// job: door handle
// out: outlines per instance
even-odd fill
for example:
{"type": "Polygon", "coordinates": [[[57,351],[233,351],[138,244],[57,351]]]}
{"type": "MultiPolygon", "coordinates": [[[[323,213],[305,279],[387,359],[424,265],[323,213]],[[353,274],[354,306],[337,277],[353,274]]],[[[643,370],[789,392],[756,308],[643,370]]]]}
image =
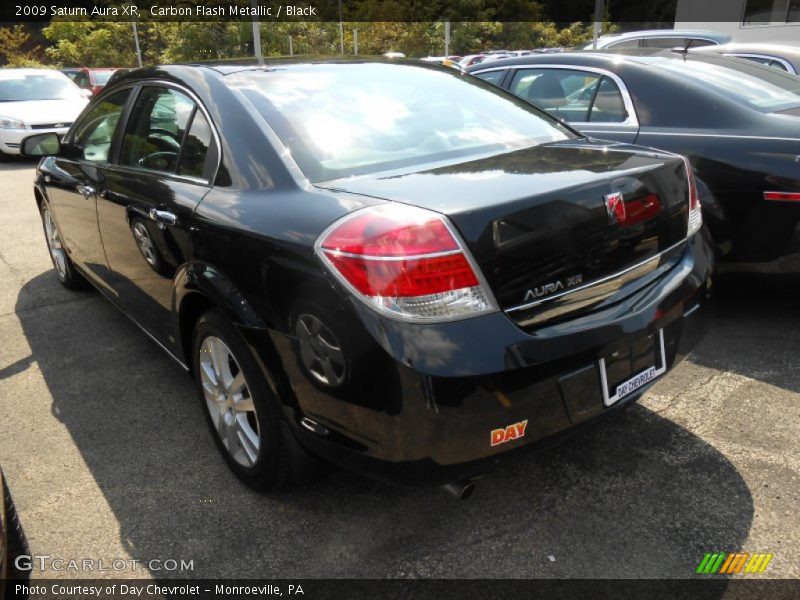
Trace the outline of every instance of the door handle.
{"type": "Polygon", "coordinates": [[[148,213],[151,220],[156,221],[154,222],[170,225],[175,225],[177,222],[177,216],[173,213],[168,211],[160,210],[155,208],[151,208],[148,213]]]}
{"type": "Polygon", "coordinates": [[[95,194],[95,188],[88,185],[79,184],[76,186],[78,192],[86,199],[95,194]]]}

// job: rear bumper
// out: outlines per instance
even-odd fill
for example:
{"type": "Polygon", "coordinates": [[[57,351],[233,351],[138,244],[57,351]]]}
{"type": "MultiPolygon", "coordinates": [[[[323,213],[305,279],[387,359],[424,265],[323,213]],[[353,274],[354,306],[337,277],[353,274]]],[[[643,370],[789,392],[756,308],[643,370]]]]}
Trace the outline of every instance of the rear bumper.
{"type": "Polygon", "coordinates": [[[387,320],[358,305],[359,318],[379,346],[371,355],[380,355],[378,375],[359,388],[337,396],[309,383],[296,360],[291,339],[273,336],[296,398],[288,419],[299,441],[309,450],[341,466],[390,481],[416,485],[436,485],[485,473],[501,455],[524,446],[549,444],[556,437],[612,413],[637,399],[650,383],[610,407],[603,405],[598,360],[628,352],[630,374],[635,375],[642,366],[629,350],[663,329],[667,371],[685,357],[704,333],[709,309],[713,252],[704,233],[690,239],[685,252],[673,269],[655,282],[617,304],[559,324],[524,332],[502,313],[441,325],[416,325],[387,320]],[[492,446],[492,431],[525,422],[524,434],[492,446]],[[299,424],[304,417],[319,425],[315,433],[299,424]]]}

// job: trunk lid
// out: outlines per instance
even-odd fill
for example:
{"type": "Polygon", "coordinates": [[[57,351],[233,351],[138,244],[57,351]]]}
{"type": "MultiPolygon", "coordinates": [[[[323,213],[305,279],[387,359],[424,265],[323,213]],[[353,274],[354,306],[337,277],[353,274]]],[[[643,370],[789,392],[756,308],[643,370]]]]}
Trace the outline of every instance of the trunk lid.
{"type": "Polygon", "coordinates": [[[446,214],[460,232],[501,307],[523,327],[567,317],[632,293],[672,266],[678,258],[687,234],[688,210],[688,183],[682,158],[626,145],[607,145],[585,139],[544,145],[446,166],[434,166],[421,171],[384,173],[322,183],[323,187],[415,205],[446,214]]]}

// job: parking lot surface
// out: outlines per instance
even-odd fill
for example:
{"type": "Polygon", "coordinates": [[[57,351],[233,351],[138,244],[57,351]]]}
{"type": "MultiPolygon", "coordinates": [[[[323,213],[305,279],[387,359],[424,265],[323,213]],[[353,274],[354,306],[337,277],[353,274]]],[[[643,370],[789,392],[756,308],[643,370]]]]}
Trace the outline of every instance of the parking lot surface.
{"type": "Polygon", "coordinates": [[[140,561],[120,572],[35,572],[33,576],[244,577],[691,577],[706,551],[774,553],[764,577],[800,577],[800,371],[796,357],[800,335],[800,289],[792,281],[730,281],[720,289],[717,321],[693,356],[650,390],[639,404],[543,454],[519,453],[482,481],[472,499],[461,504],[439,490],[395,487],[336,470],[310,486],[266,496],[244,488],[227,468],[212,443],[190,378],[134,325],[96,292],[71,292],[60,287],[52,269],[32,194],[33,162],[15,161],[0,165],[0,460],[10,483],[33,554],[65,558],[140,561]],[[150,560],[193,561],[193,571],[165,572],[141,567],[150,560]]]}

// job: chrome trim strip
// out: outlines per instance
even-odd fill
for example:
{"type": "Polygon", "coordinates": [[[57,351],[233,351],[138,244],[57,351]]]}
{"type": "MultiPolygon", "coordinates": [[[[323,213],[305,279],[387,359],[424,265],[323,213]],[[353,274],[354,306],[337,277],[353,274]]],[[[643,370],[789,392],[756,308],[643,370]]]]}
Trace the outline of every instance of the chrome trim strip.
{"type": "Polygon", "coordinates": [[[700,303],[697,303],[691,308],[687,311],[684,312],[683,316],[684,318],[689,316],[693,314],[698,310],[700,309],[700,303]]]}
{"type": "Polygon", "coordinates": [[[356,254],[347,252],[329,250],[322,248],[320,249],[327,254],[335,256],[341,256],[365,260],[382,261],[392,261],[417,260],[454,255],[462,253],[462,249],[458,249],[427,254],[415,255],[393,256],[376,256],[356,254]]]}
{"type": "MultiPolygon", "coordinates": [[[[485,72],[498,70],[535,69],[563,69],[575,71],[584,71],[606,76],[613,80],[617,85],[620,90],[625,108],[628,116],[625,121],[616,123],[609,123],[609,125],[639,127],[638,117],[630,94],[626,86],[620,77],[616,74],[606,69],[573,65],[554,63],[541,64],[535,63],[529,64],[509,65],[477,70],[469,74],[475,75],[485,72]]],[[[586,123],[591,123],[591,121],[566,121],[571,126],[575,126],[586,123]]],[[[556,114],[546,111],[551,115],[556,116],[556,114]]],[[[510,93],[514,93],[509,89],[505,88],[510,93]]]]}
{"type": "Polygon", "coordinates": [[[554,295],[531,302],[505,309],[504,312],[508,313],[526,310],[559,298],[611,281],[620,277],[631,271],[642,267],[652,262],[659,260],[666,254],[687,243],[688,238],[686,238],[671,246],[652,257],[628,267],[623,270],[583,285],[569,289],[554,295]]]}
{"type": "Polygon", "coordinates": [[[716,138],[747,139],[785,141],[800,142],[800,138],[770,137],[751,135],[718,134],[704,133],[676,132],[659,132],[644,130],[640,130],[640,135],[669,136],[707,137],[716,138]]]}

